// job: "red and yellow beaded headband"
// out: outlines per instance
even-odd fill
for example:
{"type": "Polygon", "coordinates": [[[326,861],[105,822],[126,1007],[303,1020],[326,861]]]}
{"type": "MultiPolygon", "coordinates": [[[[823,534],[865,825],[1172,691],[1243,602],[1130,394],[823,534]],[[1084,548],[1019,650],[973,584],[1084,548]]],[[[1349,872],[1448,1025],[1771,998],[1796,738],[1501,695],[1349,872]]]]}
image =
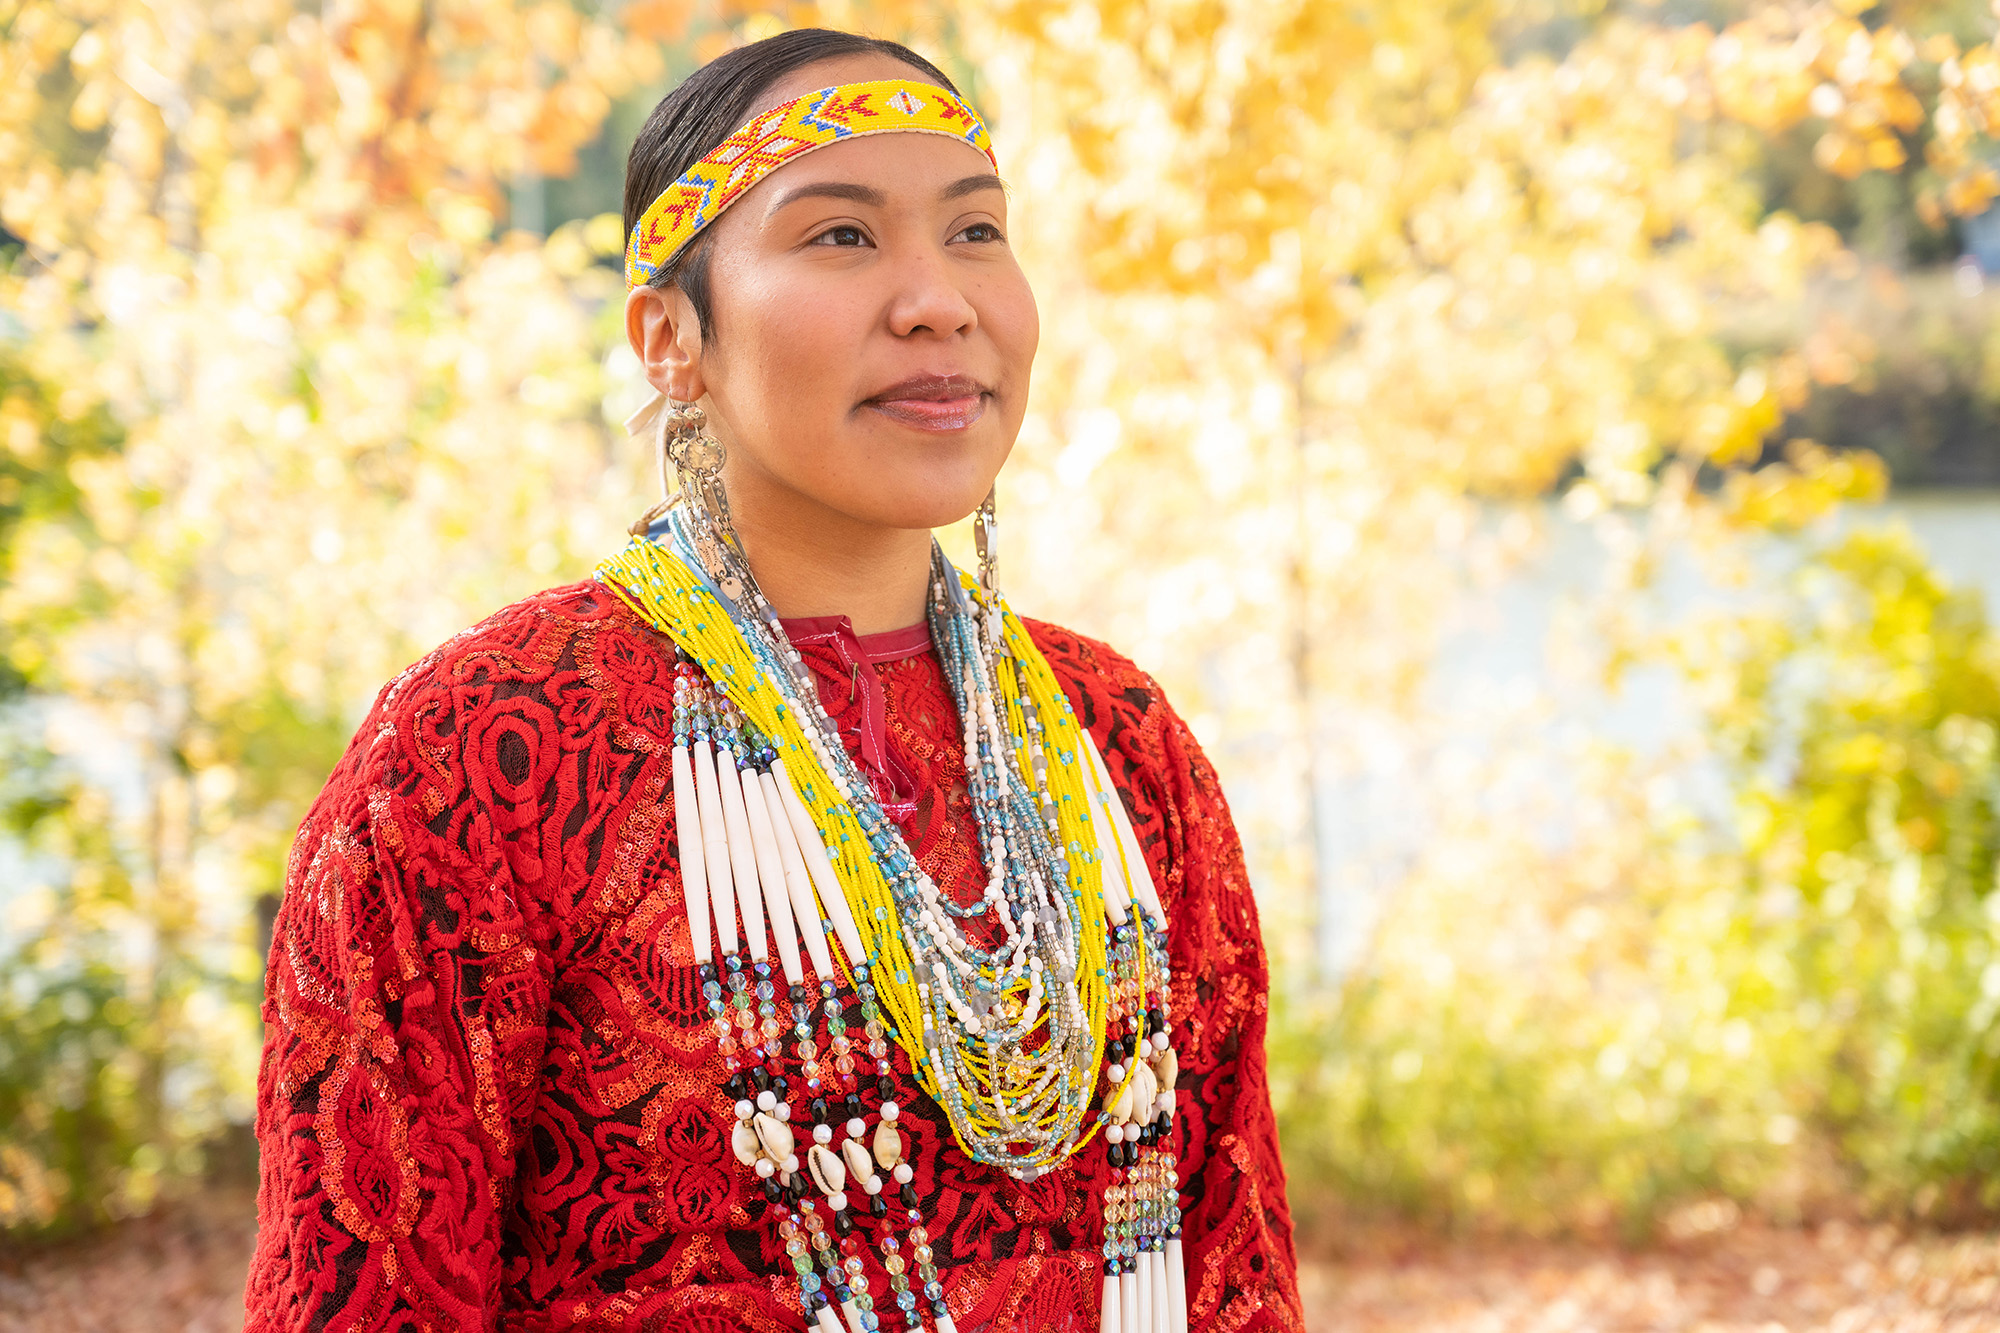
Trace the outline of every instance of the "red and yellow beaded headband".
{"type": "Polygon", "coordinates": [[[925,132],[959,139],[982,152],[997,167],[986,126],[965,102],[944,88],[915,80],[886,80],[847,84],[811,92],[759,114],[686,171],[654,200],[633,228],[626,251],[627,287],[641,286],[686,243],[772,170],[806,153],[845,139],[890,132],[925,132]]]}

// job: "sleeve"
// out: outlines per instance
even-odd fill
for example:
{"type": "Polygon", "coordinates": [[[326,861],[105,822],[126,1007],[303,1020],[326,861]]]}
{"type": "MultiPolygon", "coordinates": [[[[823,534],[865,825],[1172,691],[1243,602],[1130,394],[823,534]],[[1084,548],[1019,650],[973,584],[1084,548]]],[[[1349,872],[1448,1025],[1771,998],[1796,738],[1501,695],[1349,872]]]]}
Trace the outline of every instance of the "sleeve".
{"type": "Polygon", "coordinates": [[[522,877],[517,845],[480,780],[458,758],[480,723],[471,708],[422,663],[386,689],[310,812],[294,844],[268,962],[256,1132],[260,1144],[259,1235],[245,1294],[248,1333],[300,1330],[494,1329],[499,1322],[502,1227],[512,1185],[514,1154],[532,1107],[548,1001],[548,979],[513,885],[522,877]]]}
{"type": "Polygon", "coordinates": [[[1267,959],[1242,848],[1215,771],[1189,730],[1148,675],[1104,645],[1037,624],[1031,630],[1063,680],[1083,724],[1098,741],[1157,881],[1169,919],[1171,1030],[1180,1065],[1179,1158],[1190,1327],[1206,1330],[1290,1330],[1303,1328],[1292,1225],[1266,1073],[1265,1042],[1269,989],[1267,959]]]}
{"type": "MultiPolygon", "coordinates": [[[[1265,1041],[1270,990],[1266,954],[1239,838],[1214,771],[1184,723],[1161,701],[1161,739],[1168,790],[1154,810],[1141,809],[1136,826],[1161,888],[1169,919],[1173,1034],[1189,1110],[1183,1117],[1182,1183],[1191,1327],[1242,1329],[1303,1328],[1292,1225],[1267,1077],[1265,1041]]],[[[1134,806],[1147,784],[1136,772],[1126,787],[1134,806]]]]}

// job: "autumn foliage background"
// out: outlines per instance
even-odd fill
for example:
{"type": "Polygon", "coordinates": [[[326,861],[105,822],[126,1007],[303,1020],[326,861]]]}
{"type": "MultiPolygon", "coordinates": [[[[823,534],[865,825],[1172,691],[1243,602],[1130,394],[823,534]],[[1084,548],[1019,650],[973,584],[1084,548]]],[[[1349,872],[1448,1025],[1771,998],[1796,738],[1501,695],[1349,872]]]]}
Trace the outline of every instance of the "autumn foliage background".
{"type": "Polygon", "coordinates": [[[586,574],[650,500],[645,462],[616,426],[642,392],[619,324],[619,173],[632,130],[672,80],[732,43],[811,22],[904,38],[942,63],[990,115],[1045,333],[1031,416],[1000,493],[1015,604],[1111,640],[1158,674],[1218,760],[1247,838],[1276,963],[1272,1056],[1296,1207],[1309,1227],[1376,1218],[1524,1233],[1697,1230],[1738,1214],[1988,1220],[2000,1209],[2000,642],[1975,591],[1954,590],[1866,506],[1929,447],[1909,413],[1858,439],[1870,403],[1949,402],[1989,449],[2000,423],[1996,302],[1956,259],[1964,226],[1994,199],[2000,69],[1984,4],[1529,0],[858,0],[757,9],[685,0],[0,0],[0,1069],[0,1229],[22,1236],[127,1216],[240,1160],[253,1092],[262,937],[292,830],[379,685],[426,649],[515,596],[586,574]],[[1552,631],[1546,690],[1475,698],[1481,745],[1455,748],[1469,715],[1434,688],[1456,607],[1533,559],[1561,530],[1589,536],[1593,575],[1552,631]],[[1393,789],[1413,832],[1397,856],[1365,866],[1337,857],[1327,813],[1383,746],[1413,759],[1393,789]],[[1691,720],[1657,745],[1549,724],[1556,695],[1619,690],[1667,679],[1691,720]],[[1708,590],[1692,602],[1659,595],[1673,572],[1708,590]]]}

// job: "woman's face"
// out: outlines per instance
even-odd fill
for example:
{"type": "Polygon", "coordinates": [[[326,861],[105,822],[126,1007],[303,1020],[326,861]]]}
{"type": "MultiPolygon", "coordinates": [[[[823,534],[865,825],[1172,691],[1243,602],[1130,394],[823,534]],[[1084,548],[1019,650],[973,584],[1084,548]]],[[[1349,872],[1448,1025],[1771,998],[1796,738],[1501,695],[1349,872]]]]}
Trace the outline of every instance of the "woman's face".
{"type": "MultiPolygon", "coordinates": [[[[729,453],[725,479],[740,518],[760,504],[804,520],[820,509],[869,526],[924,530],[959,520],[979,505],[1009,453],[1022,421],[1039,329],[1035,302],[1007,240],[1007,200],[989,161],[967,145],[936,134],[896,133],[848,140],[817,150],[769,174],[708,229],[713,326],[705,341],[682,294],[634,294],[627,325],[656,386],[678,400],[702,399],[713,432],[729,453]]],[[[800,69],[765,92],[760,110],[821,87],[866,80],[922,77],[895,60],[870,56],[828,61],[800,69]]]]}

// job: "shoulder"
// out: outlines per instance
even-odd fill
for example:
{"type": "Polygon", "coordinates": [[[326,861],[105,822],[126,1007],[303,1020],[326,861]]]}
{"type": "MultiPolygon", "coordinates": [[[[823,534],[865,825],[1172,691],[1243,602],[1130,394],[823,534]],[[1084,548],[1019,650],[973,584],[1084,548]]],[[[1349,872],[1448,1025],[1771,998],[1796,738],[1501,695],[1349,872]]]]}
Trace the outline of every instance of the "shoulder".
{"type": "Polygon", "coordinates": [[[1083,725],[1107,751],[1114,747],[1129,752],[1136,760],[1142,752],[1156,750],[1163,730],[1177,728],[1180,722],[1154,678],[1109,644],[1050,623],[1023,617],[1022,624],[1048,662],[1083,725]]]}
{"type": "MultiPolygon", "coordinates": [[[[434,719],[492,717],[536,720],[551,737],[577,736],[609,725],[619,731],[621,743],[649,750],[670,733],[672,645],[601,583],[584,581],[541,591],[501,608],[419,659],[383,688],[375,707],[376,718],[416,740],[434,719]],[[628,735],[635,723],[640,734],[628,735]]],[[[473,742],[472,733],[453,732],[460,749],[473,742]]]]}
{"type": "Polygon", "coordinates": [[[427,653],[383,686],[322,798],[348,793],[378,803],[388,798],[430,820],[448,810],[500,810],[513,823],[563,786],[554,780],[565,755],[593,750],[593,757],[640,757],[662,753],[671,745],[671,645],[602,585],[588,581],[544,590],[502,608],[427,653]]]}
{"type": "Polygon", "coordinates": [[[1197,741],[1153,677],[1108,644],[1044,622],[1024,620],[1024,627],[1045,656],[1082,724],[1095,740],[1122,798],[1171,916],[1179,920],[1201,901],[1242,882],[1240,849],[1220,781],[1197,741]]]}
{"type": "Polygon", "coordinates": [[[384,690],[385,698],[401,690],[473,680],[529,680],[542,678],[571,661],[580,642],[596,637],[607,625],[622,629],[637,623],[629,609],[603,585],[589,580],[543,590],[503,607],[451,637],[402,672],[384,690]]]}
{"type": "Polygon", "coordinates": [[[1221,802],[1220,788],[1200,746],[1155,679],[1125,655],[1101,641],[1049,623],[1023,619],[1024,627],[1045,656],[1083,726],[1096,742],[1135,819],[1143,819],[1149,808],[1170,822],[1181,812],[1192,812],[1221,802]]]}
{"type": "Polygon", "coordinates": [[[377,883],[369,894],[427,904],[426,911],[480,905],[468,919],[490,924],[566,903],[614,874],[641,868],[658,815],[632,818],[660,807],[671,744],[673,648],[601,584],[581,583],[542,591],[502,608],[435,648],[385,685],[300,827],[287,874],[288,890],[335,875],[346,884],[377,883]]]}
{"type": "Polygon", "coordinates": [[[1146,691],[1151,699],[1158,698],[1158,687],[1151,677],[1125,655],[1107,643],[1045,621],[1022,616],[1022,625],[1064,682],[1092,683],[1109,689],[1146,691]]]}

